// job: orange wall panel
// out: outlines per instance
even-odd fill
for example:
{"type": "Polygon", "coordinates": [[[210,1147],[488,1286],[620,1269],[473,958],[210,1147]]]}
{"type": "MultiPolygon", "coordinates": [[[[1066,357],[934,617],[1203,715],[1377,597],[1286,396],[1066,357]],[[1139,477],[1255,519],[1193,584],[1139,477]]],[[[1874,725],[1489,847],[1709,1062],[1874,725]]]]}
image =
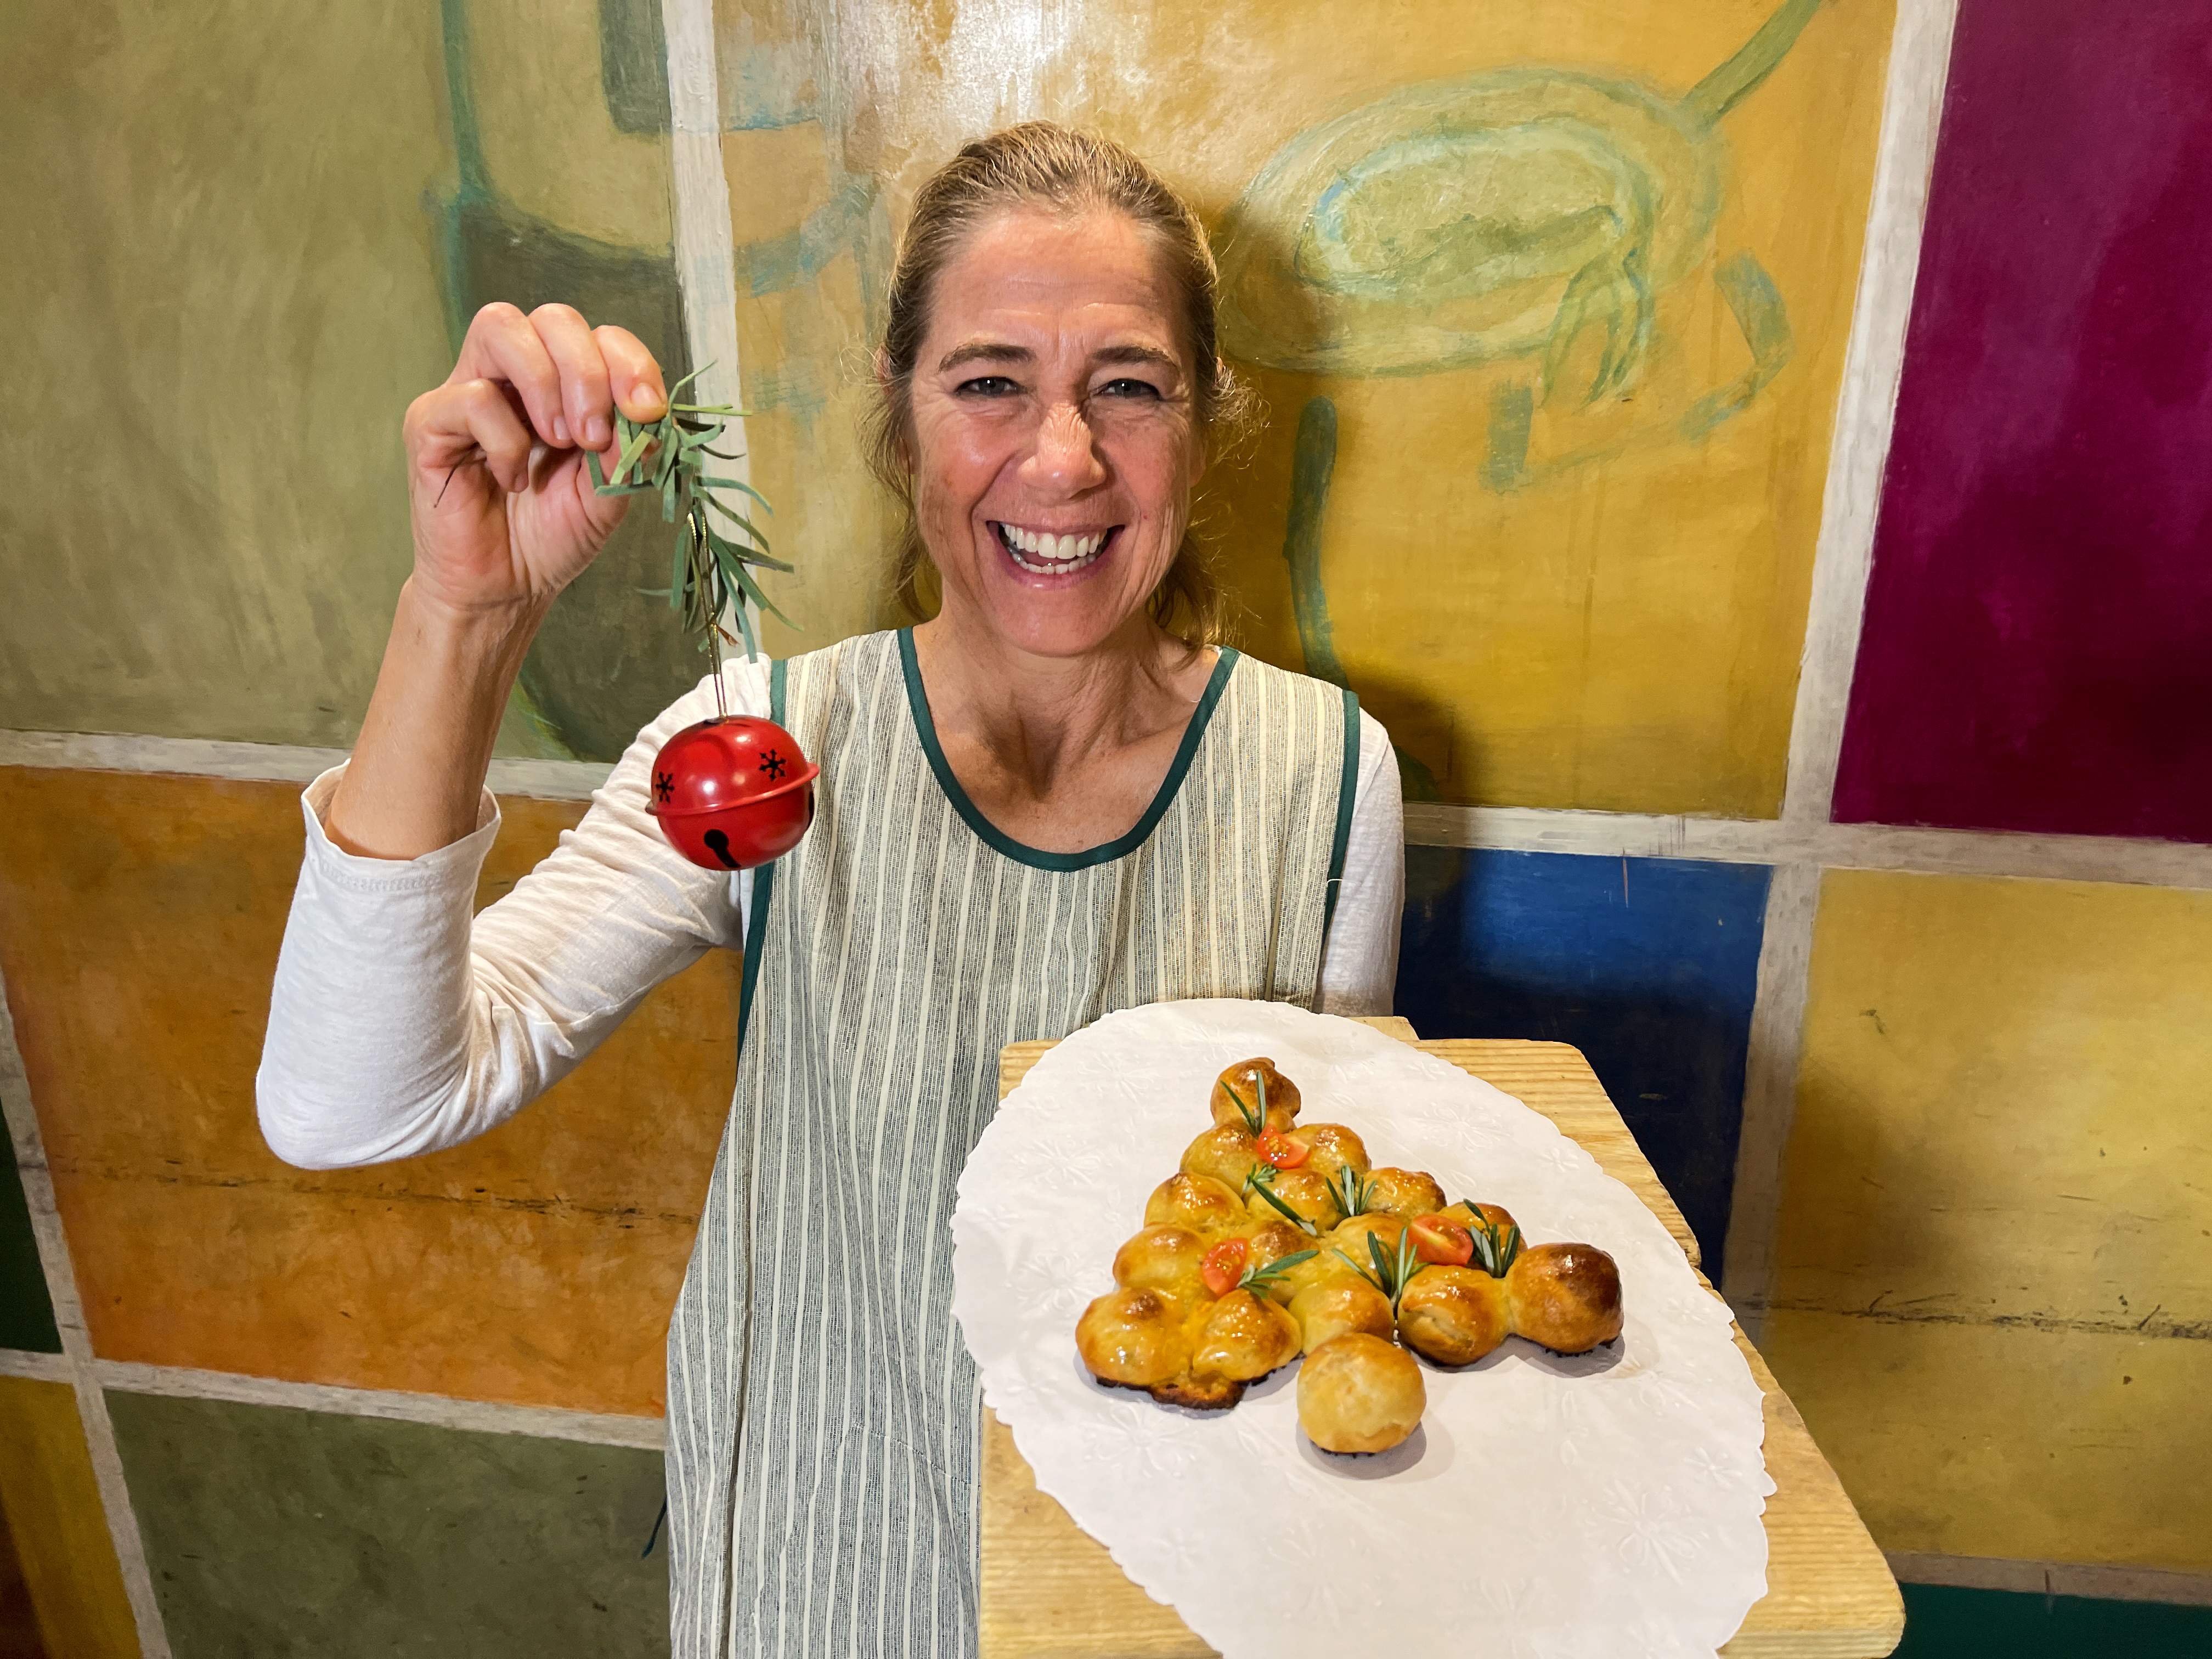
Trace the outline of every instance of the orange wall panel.
{"type": "MultiPolygon", "coordinates": [[[[598,1054],[526,1113],[467,1147],[361,1171],[307,1172],[283,1164],[261,1142],[252,1092],[271,977],[302,842],[295,787],[204,779],[0,768],[0,957],[93,1340],[100,1356],[323,1382],[646,1415],[662,1408],[664,1334],[701,1207],[733,1073],[737,957],[719,952],[659,989],[598,1054]]],[[[478,893],[489,903],[552,848],[581,805],[512,799],[478,893]]]]}

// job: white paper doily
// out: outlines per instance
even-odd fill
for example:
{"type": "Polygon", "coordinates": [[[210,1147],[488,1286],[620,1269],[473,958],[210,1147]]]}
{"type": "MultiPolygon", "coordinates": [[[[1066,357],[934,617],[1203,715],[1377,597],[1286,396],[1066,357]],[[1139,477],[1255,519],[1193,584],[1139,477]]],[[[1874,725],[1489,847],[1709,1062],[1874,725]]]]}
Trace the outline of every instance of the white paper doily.
{"type": "Polygon", "coordinates": [[[1057,1045],[1002,1104],[962,1174],[953,1224],[956,1312],[992,1408],[1009,1427],[1037,1480],[1134,1580],[1228,1658],[1299,1659],[1434,1650],[1545,1659],[1713,1655],[1766,1589],[1762,1403],[1722,1304],[1704,1290],[1658,1218],[1544,1117],[1459,1069],[1356,1023],[1274,1004],[1213,1000],[1158,1005],[1110,1015],[1057,1045]],[[1251,1389],[1233,1411],[1197,1414],[1098,1385],[1080,1365],[1073,1334],[1082,1309],[1110,1286],[1114,1251],[1141,1225],[1145,1200],[1207,1121],[1211,1080],[1230,1062],[1268,1054],[1303,1091],[1302,1121],[1345,1121],[1360,1133],[1376,1163],[1432,1171],[1449,1194],[1504,1204],[1533,1242],[1588,1241],[1613,1255],[1623,1278],[1626,1329],[1620,1344],[1581,1358],[1552,1357],[1517,1338],[1464,1371],[1424,1367],[1429,1402],[1421,1430],[1404,1447],[1371,1458],[1335,1459],[1314,1449],[1297,1426],[1294,1364],[1251,1389]]]}

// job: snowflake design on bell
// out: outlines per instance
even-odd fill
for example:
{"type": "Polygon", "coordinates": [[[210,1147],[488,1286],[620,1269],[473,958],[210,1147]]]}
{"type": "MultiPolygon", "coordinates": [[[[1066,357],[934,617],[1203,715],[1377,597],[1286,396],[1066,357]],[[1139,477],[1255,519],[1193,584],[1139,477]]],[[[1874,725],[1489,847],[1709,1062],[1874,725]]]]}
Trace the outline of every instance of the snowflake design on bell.
{"type": "Polygon", "coordinates": [[[653,780],[653,790],[655,799],[664,804],[672,801],[674,784],[673,774],[666,772],[655,772],[653,780]]]}
{"type": "Polygon", "coordinates": [[[787,763],[778,751],[771,750],[764,753],[759,763],[757,769],[769,777],[771,781],[781,779],[787,769],[787,763]]]}

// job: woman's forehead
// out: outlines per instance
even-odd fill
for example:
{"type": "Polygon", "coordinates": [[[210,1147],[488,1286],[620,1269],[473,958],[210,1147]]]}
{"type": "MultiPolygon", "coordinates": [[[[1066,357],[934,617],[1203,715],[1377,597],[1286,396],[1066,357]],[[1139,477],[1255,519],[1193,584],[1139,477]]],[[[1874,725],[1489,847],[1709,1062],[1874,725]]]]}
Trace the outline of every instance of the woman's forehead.
{"type": "Polygon", "coordinates": [[[950,354],[985,355],[994,344],[1021,348],[1032,356],[1074,349],[1089,356],[1110,352],[1133,361],[1146,349],[1180,362],[1179,307],[1155,234],[1124,215],[1106,209],[1068,215],[1037,209],[1014,209],[996,216],[977,227],[939,274],[933,290],[922,364],[933,363],[950,354]]]}

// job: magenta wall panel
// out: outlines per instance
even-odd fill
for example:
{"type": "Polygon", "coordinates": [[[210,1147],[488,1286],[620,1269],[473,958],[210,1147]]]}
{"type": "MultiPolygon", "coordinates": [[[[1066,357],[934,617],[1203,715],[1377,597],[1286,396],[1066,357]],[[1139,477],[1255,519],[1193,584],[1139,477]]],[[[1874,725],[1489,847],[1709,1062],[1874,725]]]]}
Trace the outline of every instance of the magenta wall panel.
{"type": "Polygon", "coordinates": [[[1932,184],[1931,199],[1836,798],[1839,819],[2212,841],[2212,0],[1962,0],[1932,184]]]}

